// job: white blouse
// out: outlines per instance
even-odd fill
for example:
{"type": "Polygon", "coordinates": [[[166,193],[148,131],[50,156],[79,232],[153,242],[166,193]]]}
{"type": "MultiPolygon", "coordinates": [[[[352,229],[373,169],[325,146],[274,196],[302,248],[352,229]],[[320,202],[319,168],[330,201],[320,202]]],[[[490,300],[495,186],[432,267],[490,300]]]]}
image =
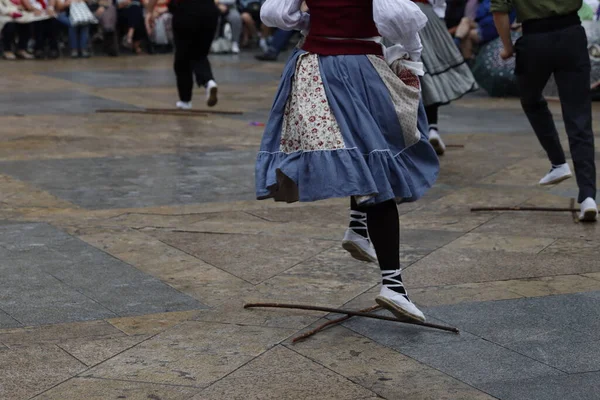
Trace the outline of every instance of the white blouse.
{"type": "MultiPolygon", "coordinates": [[[[394,43],[400,44],[411,53],[415,54],[413,50],[417,49],[420,55],[421,44],[418,33],[427,23],[427,18],[415,3],[409,0],[373,0],[373,18],[376,26],[381,36],[394,43]]],[[[310,27],[310,14],[300,10],[303,0],[266,0],[261,9],[261,19],[265,25],[286,30],[298,30],[306,32],[310,27]]]]}

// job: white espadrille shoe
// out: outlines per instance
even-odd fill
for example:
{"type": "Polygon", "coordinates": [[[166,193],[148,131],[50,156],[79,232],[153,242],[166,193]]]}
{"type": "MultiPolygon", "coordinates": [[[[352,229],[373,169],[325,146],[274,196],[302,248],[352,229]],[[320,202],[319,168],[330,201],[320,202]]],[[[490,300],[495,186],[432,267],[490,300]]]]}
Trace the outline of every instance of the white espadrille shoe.
{"type": "Polygon", "coordinates": [[[382,274],[383,282],[380,295],[376,297],[377,304],[391,312],[399,319],[404,319],[409,318],[424,322],[425,318],[424,314],[409,299],[400,277],[401,275],[401,270],[381,270],[382,274]]]}
{"type": "Polygon", "coordinates": [[[342,247],[350,253],[352,257],[358,260],[368,262],[377,262],[377,258],[376,253],[368,236],[367,217],[365,213],[359,211],[351,210],[350,217],[351,222],[355,222],[354,226],[351,227],[346,230],[342,243],[342,247]],[[366,237],[356,232],[357,230],[365,231],[366,237]]]}

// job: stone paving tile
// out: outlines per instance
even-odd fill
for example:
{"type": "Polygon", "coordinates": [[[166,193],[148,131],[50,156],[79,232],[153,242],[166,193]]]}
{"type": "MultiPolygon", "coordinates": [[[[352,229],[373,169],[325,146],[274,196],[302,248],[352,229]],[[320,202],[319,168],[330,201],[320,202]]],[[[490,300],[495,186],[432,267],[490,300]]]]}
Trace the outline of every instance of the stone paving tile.
{"type": "Polygon", "coordinates": [[[538,254],[555,242],[553,238],[544,238],[517,236],[507,236],[490,234],[468,233],[446,246],[446,249],[476,249],[492,251],[503,251],[519,253],[538,254]]]}
{"type": "Polygon", "coordinates": [[[472,340],[455,342],[450,346],[446,344],[418,344],[412,347],[402,347],[401,352],[425,364],[490,394],[494,396],[498,396],[490,388],[499,382],[509,385],[511,382],[529,378],[536,378],[565,375],[558,370],[485,340],[472,340]]]}
{"type": "Polygon", "coordinates": [[[340,247],[336,246],[256,286],[255,297],[270,301],[316,304],[334,306],[340,306],[370,288],[380,280],[380,273],[376,266],[354,260],[340,247]]]}
{"type": "Polygon", "coordinates": [[[154,314],[130,317],[124,317],[111,319],[107,320],[107,323],[128,335],[147,336],[153,335],[164,331],[174,326],[191,319],[198,314],[198,311],[183,311],[179,312],[174,312],[154,314]]]}
{"type": "Polygon", "coordinates": [[[0,104],[2,104],[0,116],[7,115],[18,115],[26,116],[38,114],[59,114],[61,115],[79,113],[88,113],[93,112],[97,109],[108,108],[134,108],[124,103],[109,100],[88,94],[75,90],[60,90],[58,91],[32,92],[14,92],[8,93],[3,91],[0,95],[0,104]]]}
{"type": "Polygon", "coordinates": [[[27,399],[85,370],[85,365],[81,363],[55,345],[40,345],[17,349],[0,350],[0,393],[0,399],[27,399]]]}
{"type": "Polygon", "coordinates": [[[576,331],[590,335],[600,340],[599,332],[600,326],[600,312],[597,307],[597,299],[591,296],[599,292],[573,294],[486,302],[470,303],[436,307],[427,310],[428,314],[453,324],[471,333],[501,345],[507,345],[532,338],[552,331],[556,331],[567,336],[571,332],[576,331]]]}
{"type": "MultiPolygon", "coordinates": [[[[116,316],[112,311],[49,274],[33,270],[24,275],[22,268],[17,267],[12,270],[11,275],[0,282],[0,307],[13,318],[25,326],[108,318],[116,316]]],[[[6,328],[14,326],[9,320],[8,326],[0,326],[0,328],[6,328]]],[[[3,276],[7,271],[2,268],[3,276]]]]}
{"type": "Polygon", "coordinates": [[[66,341],[58,345],[62,349],[90,368],[91,367],[111,358],[122,352],[127,350],[141,343],[149,337],[146,335],[136,336],[120,336],[111,338],[93,339],[79,339],[66,341]]]}
{"type": "Polygon", "coordinates": [[[196,257],[209,264],[228,272],[253,284],[258,284],[318,254],[331,246],[330,242],[294,238],[276,237],[257,235],[223,235],[198,233],[168,232],[163,231],[155,234],[161,241],[196,257]]]}
{"type": "Polygon", "coordinates": [[[566,399],[589,400],[596,400],[600,391],[600,373],[594,371],[594,373],[554,376],[495,383],[487,385],[490,391],[503,400],[520,400],[524,399],[533,400],[562,400],[566,399]]]}
{"type": "Polygon", "coordinates": [[[600,271],[600,264],[595,260],[587,258],[576,259],[565,256],[506,252],[502,251],[489,251],[469,249],[458,249],[442,248],[422,259],[409,267],[404,275],[406,281],[409,287],[436,286],[461,284],[549,276],[555,275],[588,273],[600,271]]]}
{"type": "Polygon", "coordinates": [[[160,385],[148,383],[101,379],[83,378],[74,378],[51,389],[38,397],[41,400],[79,400],[83,399],[92,400],[124,399],[131,400],[165,399],[168,400],[187,400],[200,390],[188,387],[160,385]]]}
{"type": "Polygon", "coordinates": [[[433,230],[437,230],[457,232],[468,232],[497,217],[495,213],[472,213],[467,209],[462,207],[444,209],[426,208],[417,210],[407,214],[400,216],[400,223],[401,229],[433,230]]]}
{"type": "Polygon", "coordinates": [[[39,160],[0,163],[0,172],[10,175],[39,187],[62,199],[69,201],[85,208],[120,208],[192,203],[253,199],[255,197],[253,180],[255,151],[246,152],[221,152],[175,155],[168,154],[132,157],[81,159],[39,160]],[[228,164],[245,166],[247,179],[242,183],[230,183],[213,175],[212,171],[228,164]]]}
{"type": "Polygon", "coordinates": [[[319,363],[356,383],[373,391],[384,398],[393,399],[430,400],[476,400],[493,399],[492,397],[447,375],[355,333],[345,328],[337,326],[321,333],[305,341],[288,346],[293,350],[319,363]]]}
{"type": "Polygon", "coordinates": [[[0,308],[18,321],[26,325],[35,325],[107,318],[130,315],[204,308],[202,304],[170,287],[159,280],[61,231],[46,224],[8,224],[0,226],[0,254],[5,253],[0,262],[0,268],[4,278],[1,282],[0,308]]]}
{"type": "MultiPolygon", "coordinates": [[[[45,74],[52,77],[63,79],[99,88],[110,87],[122,87],[129,88],[146,87],[150,81],[153,87],[162,86],[175,87],[175,78],[170,70],[157,69],[151,70],[136,70],[126,69],[124,70],[98,71],[64,72],[51,72],[45,74]]],[[[268,82],[276,80],[271,76],[266,74],[246,71],[242,74],[239,73],[239,68],[222,66],[218,68],[214,68],[215,74],[215,78],[221,83],[237,83],[268,82]]]]}
{"type": "Polygon", "coordinates": [[[293,351],[281,346],[277,346],[208,388],[191,399],[200,400],[268,399],[288,400],[297,399],[321,399],[352,400],[371,398],[378,398],[373,392],[300,355],[293,351]]]}
{"type": "Polygon", "coordinates": [[[421,288],[413,288],[409,287],[409,293],[412,301],[421,306],[430,307],[468,302],[500,300],[519,298],[524,296],[511,290],[511,286],[504,283],[509,281],[502,281],[498,282],[470,283],[457,285],[441,286],[436,286],[421,288]]]}
{"type": "Polygon", "coordinates": [[[206,387],[234,371],[254,358],[283,340],[293,333],[293,330],[228,324],[200,322],[184,322],[89,370],[82,376],[89,377],[126,380],[199,387],[206,387]]]}
{"type": "Polygon", "coordinates": [[[138,269],[167,283],[172,287],[185,294],[201,301],[210,306],[215,306],[231,299],[231,293],[247,290],[253,285],[237,277],[210,265],[182,251],[172,247],[146,234],[134,231],[119,233],[101,233],[82,236],[81,239],[93,245],[134,266],[138,269]]]}
{"type": "MultiPolygon", "coordinates": [[[[520,236],[543,238],[597,240],[600,236],[600,226],[597,224],[589,224],[573,223],[573,219],[570,213],[540,212],[521,212],[515,213],[505,212],[507,213],[497,214],[495,218],[491,219],[474,230],[475,233],[491,233],[501,235],[514,235],[516,231],[520,236]]],[[[557,207],[568,207],[568,203],[554,206],[557,207]]]]}
{"type": "Polygon", "coordinates": [[[1,329],[10,328],[14,328],[22,326],[22,324],[13,318],[8,314],[0,309],[0,327],[1,329]]]}
{"type": "MultiPolygon", "coordinates": [[[[405,348],[413,346],[421,346],[425,347],[441,344],[451,347],[459,342],[472,341],[477,340],[477,337],[465,331],[463,331],[459,334],[407,324],[388,321],[374,320],[363,318],[354,318],[342,324],[351,330],[369,338],[382,345],[403,353],[405,348]]],[[[424,311],[427,317],[428,322],[446,325],[451,325],[455,321],[442,321],[433,317],[424,311]]],[[[384,311],[377,311],[377,313],[384,315],[391,316],[390,312],[384,311]]]]}
{"type": "Polygon", "coordinates": [[[117,329],[106,321],[100,320],[93,321],[47,325],[14,329],[6,329],[0,330],[0,342],[5,344],[10,347],[27,346],[35,344],[48,344],[64,342],[83,339],[92,340],[104,338],[111,338],[125,335],[121,330],[117,329]]]}

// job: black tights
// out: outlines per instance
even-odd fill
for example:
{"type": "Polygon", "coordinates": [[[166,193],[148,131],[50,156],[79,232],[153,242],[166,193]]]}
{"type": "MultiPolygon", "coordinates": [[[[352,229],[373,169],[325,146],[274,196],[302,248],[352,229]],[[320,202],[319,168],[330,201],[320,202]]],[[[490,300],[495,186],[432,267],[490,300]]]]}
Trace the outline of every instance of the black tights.
{"type": "Polygon", "coordinates": [[[426,106],[425,108],[426,114],[430,128],[434,128],[437,129],[438,119],[438,114],[439,106],[437,105],[432,105],[430,106],[426,106]]]}
{"type": "Polygon", "coordinates": [[[399,242],[400,238],[399,215],[395,201],[391,200],[373,205],[369,206],[358,206],[353,197],[351,200],[351,209],[357,211],[363,212],[367,214],[367,220],[368,232],[376,252],[379,264],[381,270],[396,270],[400,269],[400,246],[399,242]]]}

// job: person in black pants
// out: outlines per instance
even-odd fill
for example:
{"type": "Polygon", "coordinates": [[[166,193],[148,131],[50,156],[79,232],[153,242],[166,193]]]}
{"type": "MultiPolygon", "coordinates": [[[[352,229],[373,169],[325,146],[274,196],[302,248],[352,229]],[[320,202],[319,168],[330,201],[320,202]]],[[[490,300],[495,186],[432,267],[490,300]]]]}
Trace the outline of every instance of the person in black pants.
{"type": "Polygon", "coordinates": [[[3,55],[5,59],[12,60],[17,58],[26,59],[31,59],[34,57],[26,51],[31,32],[31,24],[7,23],[1,32],[4,53],[3,55]],[[16,35],[18,38],[17,51],[13,53],[13,49],[16,35]]]}
{"type": "MultiPolygon", "coordinates": [[[[177,86],[180,100],[175,105],[181,109],[191,109],[192,103],[193,78],[195,74],[197,85],[205,87],[207,92],[206,99],[209,108],[217,104],[217,85],[214,80],[208,56],[211,44],[215,34],[220,14],[214,0],[174,0],[169,3],[169,8],[173,16],[172,26],[174,35],[175,55],[174,68],[177,80],[177,86]]],[[[148,26],[153,28],[153,11],[158,0],[150,0],[147,11],[148,26]]]]}
{"type": "Polygon", "coordinates": [[[592,127],[590,76],[591,65],[587,48],[587,37],[577,12],[581,6],[581,0],[547,0],[543,2],[532,2],[528,0],[513,0],[511,4],[505,0],[492,0],[492,9],[496,26],[505,47],[501,55],[505,59],[512,57],[516,52],[516,63],[515,74],[518,78],[522,106],[535,132],[551,163],[551,170],[540,180],[540,185],[551,185],[571,177],[571,172],[561,145],[557,130],[547,103],[542,93],[550,77],[554,75],[557,86],[579,190],[578,200],[581,205],[581,212],[578,218],[582,221],[596,221],[598,212],[595,200],[596,194],[595,148],[592,127]],[[516,7],[519,20],[522,21],[523,35],[513,46],[510,34],[510,25],[507,13],[512,6],[516,7]]]}

